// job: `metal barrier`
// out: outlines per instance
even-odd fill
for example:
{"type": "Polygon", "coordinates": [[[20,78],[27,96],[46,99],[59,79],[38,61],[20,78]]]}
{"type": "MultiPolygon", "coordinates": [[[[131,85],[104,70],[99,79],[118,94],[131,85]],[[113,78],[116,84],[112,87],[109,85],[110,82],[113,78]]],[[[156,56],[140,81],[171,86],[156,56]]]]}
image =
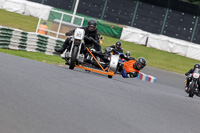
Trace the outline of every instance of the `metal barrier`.
{"type": "Polygon", "coordinates": [[[84,17],[79,16],[72,14],[59,11],[55,10],[51,10],[51,13],[49,17],[48,21],[44,20],[40,18],[38,22],[37,28],[36,31],[37,34],[38,30],[45,30],[49,36],[52,36],[57,38],[66,39],[65,34],[67,32],[71,30],[76,27],[82,27],[84,21],[84,17]],[[40,28],[40,25],[44,23],[45,22],[48,27],[48,29],[46,29],[40,28]]]}

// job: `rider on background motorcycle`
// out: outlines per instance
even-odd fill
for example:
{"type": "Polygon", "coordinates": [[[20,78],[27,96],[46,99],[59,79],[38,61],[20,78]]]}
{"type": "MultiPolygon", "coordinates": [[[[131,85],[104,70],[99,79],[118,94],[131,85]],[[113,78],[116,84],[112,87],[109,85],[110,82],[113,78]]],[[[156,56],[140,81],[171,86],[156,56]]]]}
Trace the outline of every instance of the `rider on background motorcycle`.
{"type": "Polygon", "coordinates": [[[130,51],[126,51],[126,54],[125,52],[126,57],[129,57],[127,58],[131,57],[131,52],[130,51]]]}
{"type": "MultiPolygon", "coordinates": [[[[130,51],[126,51],[125,55],[123,55],[130,60],[135,60],[135,58],[131,56],[131,52],[130,51]]],[[[125,62],[126,61],[123,57],[122,59],[119,59],[119,61],[125,62]]],[[[122,55],[124,53],[120,53],[120,56],[124,56],[122,55]]]]}
{"type": "Polygon", "coordinates": [[[122,42],[118,41],[116,43],[111,46],[108,46],[114,49],[116,51],[114,52],[123,53],[123,48],[121,47],[121,43],[122,42]]]}
{"type": "MultiPolygon", "coordinates": [[[[194,64],[194,68],[192,68],[187,72],[185,74],[186,77],[187,75],[186,80],[185,86],[186,84],[185,89],[185,91],[188,92],[189,83],[192,81],[192,77],[190,75],[191,73],[192,75],[195,70],[196,69],[200,69],[200,64],[199,63],[195,63],[197,64],[194,64]]],[[[198,88],[200,89],[200,85],[198,88]]]]}
{"type": "MultiPolygon", "coordinates": [[[[111,46],[106,47],[104,50],[106,52],[102,53],[101,51],[92,51],[93,55],[97,56],[98,57],[104,61],[106,63],[110,62],[110,55],[113,54],[123,54],[123,48],[121,48],[121,42],[119,41],[117,41],[116,44],[115,44],[111,46]]],[[[92,63],[91,61],[90,63],[92,63]]]]}
{"type": "MultiPolygon", "coordinates": [[[[93,19],[92,19],[88,21],[88,26],[86,27],[80,27],[80,28],[85,30],[85,38],[84,36],[85,45],[88,47],[94,45],[94,49],[97,51],[101,51],[101,45],[98,43],[100,43],[99,38],[99,33],[97,29],[97,21],[93,19]]],[[[55,49],[55,51],[61,54],[67,49],[70,50],[70,48],[72,43],[71,39],[72,41],[71,37],[70,37],[66,39],[63,45],[60,49],[55,49]]],[[[76,29],[74,29],[70,31],[65,34],[66,36],[70,36],[74,34],[75,30],[76,29]]]]}
{"type": "Polygon", "coordinates": [[[116,43],[111,46],[106,47],[104,50],[105,52],[104,53],[97,51],[92,51],[92,52],[94,55],[99,57],[106,62],[109,62],[110,61],[109,58],[111,54],[123,54],[123,48],[121,48],[121,43],[122,42],[118,41],[116,43]]]}

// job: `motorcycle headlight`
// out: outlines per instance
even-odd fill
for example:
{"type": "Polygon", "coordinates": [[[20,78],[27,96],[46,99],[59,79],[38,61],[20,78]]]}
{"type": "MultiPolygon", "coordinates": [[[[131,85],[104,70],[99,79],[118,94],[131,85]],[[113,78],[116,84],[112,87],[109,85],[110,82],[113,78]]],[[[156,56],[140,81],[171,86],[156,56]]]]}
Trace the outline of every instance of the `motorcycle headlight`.
{"type": "Polygon", "coordinates": [[[80,44],[81,42],[81,40],[77,39],[75,39],[74,42],[76,44],[80,44]]]}

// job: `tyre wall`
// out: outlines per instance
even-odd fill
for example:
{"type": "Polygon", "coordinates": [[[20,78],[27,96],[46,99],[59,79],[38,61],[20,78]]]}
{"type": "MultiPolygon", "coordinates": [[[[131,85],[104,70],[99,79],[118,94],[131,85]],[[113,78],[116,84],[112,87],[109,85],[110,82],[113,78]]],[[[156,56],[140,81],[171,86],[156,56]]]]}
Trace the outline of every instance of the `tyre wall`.
{"type": "Polygon", "coordinates": [[[65,40],[60,39],[56,39],[56,38],[31,32],[27,32],[17,29],[6,27],[4,27],[0,26],[0,48],[12,49],[19,50],[35,52],[39,52],[44,53],[48,55],[55,55],[57,54],[55,51],[56,48],[60,48],[63,45],[64,41],[65,40]]]}

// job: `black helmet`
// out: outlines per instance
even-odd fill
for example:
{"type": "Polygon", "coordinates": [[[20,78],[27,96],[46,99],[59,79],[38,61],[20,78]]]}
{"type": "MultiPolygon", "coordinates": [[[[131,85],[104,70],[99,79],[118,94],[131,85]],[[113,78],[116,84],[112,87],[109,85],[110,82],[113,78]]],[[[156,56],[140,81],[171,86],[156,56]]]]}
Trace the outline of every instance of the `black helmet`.
{"type": "Polygon", "coordinates": [[[198,63],[197,62],[194,66],[194,70],[196,68],[200,68],[200,64],[198,63]]]}
{"type": "Polygon", "coordinates": [[[97,26],[97,21],[93,19],[92,19],[88,21],[88,29],[89,31],[93,31],[96,30],[97,26]]]}
{"type": "Polygon", "coordinates": [[[133,66],[135,69],[139,70],[143,69],[146,65],[147,62],[146,62],[145,58],[141,57],[139,58],[138,58],[135,64],[135,67],[133,66]]]}
{"type": "Polygon", "coordinates": [[[130,51],[126,51],[125,55],[128,57],[132,56],[131,55],[131,52],[130,51]]]}
{"type": "Polygon", "coordinates": [[[118,49],[121,47],[121,42],[119,41],[117,41],[115,45],[115,48],[118,49]]]}

